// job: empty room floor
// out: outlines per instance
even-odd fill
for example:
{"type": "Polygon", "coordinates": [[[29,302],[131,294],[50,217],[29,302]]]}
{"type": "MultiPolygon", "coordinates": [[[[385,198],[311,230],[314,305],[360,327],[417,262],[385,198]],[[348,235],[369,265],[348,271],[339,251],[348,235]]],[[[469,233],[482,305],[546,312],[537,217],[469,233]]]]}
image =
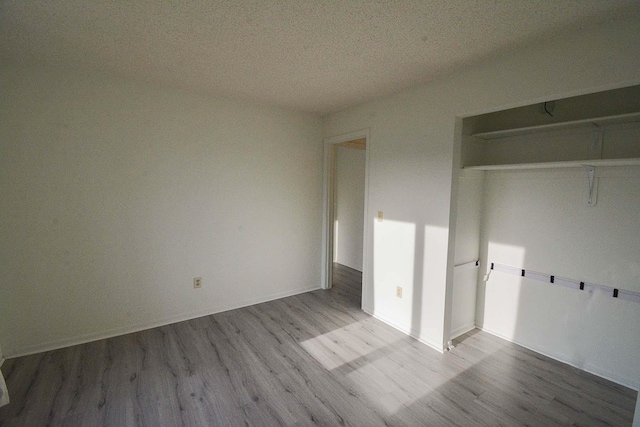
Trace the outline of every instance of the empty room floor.
{"type": "Polygon", "coordinates": [[[2,367],[10,392],[11,404],[0,409],[0,426],[219,426],[338,425],[371,426],[574,425],[632,425],[636,392],[553,360],[475,329],[459,339],[452,351],[441,354],[360,311],[360,272],[336,265],[333,290],[321,290],[136,333],[44,353],[7,360],[2,367]]]}

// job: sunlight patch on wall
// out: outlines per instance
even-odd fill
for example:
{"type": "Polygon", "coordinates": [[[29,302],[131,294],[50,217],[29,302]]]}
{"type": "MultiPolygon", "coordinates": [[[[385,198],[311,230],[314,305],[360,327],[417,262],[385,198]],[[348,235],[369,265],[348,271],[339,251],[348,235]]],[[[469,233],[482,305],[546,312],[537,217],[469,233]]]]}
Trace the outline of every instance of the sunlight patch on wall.
{"type": "MultiPolygon", "coordinates": [[[[485,284],[484,327],[508,338],[514,338],[518,321],[518,314],[520,303],[520,289],[522,285],[522,277],[496,272],[491,272],[489,279],[485,284]]],[[[523,267],[525,260],[526,249],[522,247],[497,243],[489,241],[486,266],[488,273],[492,262],[518,267],[523,267]]]]}
{"type": "Polygon", "coordinates": [[[381,312],[388,316],[392,316],[397,324],[406,325],[411,325],[413,288],[414,284],[416,224],[385,219],[381,221],[375,220],[374,225],[374,247],[373,279],[374,286],[373,295],[376,312],[381,312]],[[402,297],[397,297],[398,287],[402,288],[402,297]]]}
{"type": "Polygon", "coordinates": [[[421,302],[414,304],[413,323],[413,329],[420,331],[421,338],[438,347],[442,342],[445,291],[447,260],[447,252],[440,249],[448,246],[449,229],[441,226],[425,225],[421,245],[423,253],[420,255],[422,264],[417,270],[419,275],[416,279],[422,289],[420,293],[421,302]]]}

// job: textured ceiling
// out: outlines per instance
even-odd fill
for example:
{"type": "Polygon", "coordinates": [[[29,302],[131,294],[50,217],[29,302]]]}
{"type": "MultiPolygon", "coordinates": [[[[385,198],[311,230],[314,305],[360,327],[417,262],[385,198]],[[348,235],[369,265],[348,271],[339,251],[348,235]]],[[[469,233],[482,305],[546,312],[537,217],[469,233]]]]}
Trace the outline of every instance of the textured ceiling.
{"type": "Polygon", "coordinates": [[[572,31],[619,17],[640,7],[638,0],[455,0],[423,1],[297,0],[168,1],[152,0],[120,1],[73,0],[57,1],[0,1],[0,62],[26,65],[62,67],[93,71],[233,98],[249,100],[295,110],[325,114],[423,82],[534,41],[545,40],[551,42],[563,31],[572,31]]]}

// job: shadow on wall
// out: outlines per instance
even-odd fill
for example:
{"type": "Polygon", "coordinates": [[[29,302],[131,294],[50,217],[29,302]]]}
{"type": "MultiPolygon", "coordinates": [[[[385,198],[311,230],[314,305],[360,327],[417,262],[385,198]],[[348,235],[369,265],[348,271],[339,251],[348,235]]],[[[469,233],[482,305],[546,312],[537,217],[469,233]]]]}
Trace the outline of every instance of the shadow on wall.
{"type": "Polygon", "coordinates": [[[447,242],[448,229],[385,218],[381,221],[373,220],[373,279],[371,285],[371,294],[364,308],[403,331],[437,348],[441,347],[442,321],[444,314],[444,290],[440,284],[444,282],[446,270],[446,259],[437,259],[438,255],[430,247],[440,247],[447,242]],[[431,280],[426,271],[442,274],[443,280],[431,280]]]}

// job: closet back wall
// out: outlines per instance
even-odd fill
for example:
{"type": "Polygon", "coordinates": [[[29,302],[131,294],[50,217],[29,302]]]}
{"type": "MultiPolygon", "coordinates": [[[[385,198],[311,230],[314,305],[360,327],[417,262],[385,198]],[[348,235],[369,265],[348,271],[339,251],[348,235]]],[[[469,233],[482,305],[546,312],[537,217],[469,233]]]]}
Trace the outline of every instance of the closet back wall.
{"type": "Polygon", "coordinates": [[[632,291],[640,292],[640,222],[637,217],[640,210],[640,167],[636,166],[598,167],[595,175],[599,177],[597,206],[587,207],[585,172],[580,168],[485,172],[484,186],[484,210],[480,244],[482,265],[478,303],[478,324],[485,329],[541,352],[638,389],[640,385],[640,374],[637,357],[640,353],[640,306],[636,303],[613,298],[609,295],[594,294],[494,271],[486,284],[481,280],[491,262],[632,291]]]}
{"type": "Polygon", "coordinates": [[[2,282],[0,338],[6,357],[35,352],[181,320],[319,288],[320,270],[322,144],[320,118],[164,88],[76,73],[4,68],[0,72],[1,157],[0,204],[0,275],[2,282]],[[193,289],[193,278],[202,276],[202,289],[193,289]]]}

